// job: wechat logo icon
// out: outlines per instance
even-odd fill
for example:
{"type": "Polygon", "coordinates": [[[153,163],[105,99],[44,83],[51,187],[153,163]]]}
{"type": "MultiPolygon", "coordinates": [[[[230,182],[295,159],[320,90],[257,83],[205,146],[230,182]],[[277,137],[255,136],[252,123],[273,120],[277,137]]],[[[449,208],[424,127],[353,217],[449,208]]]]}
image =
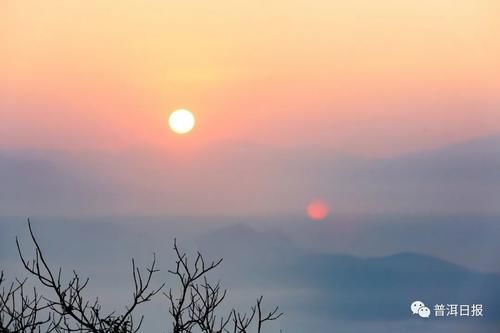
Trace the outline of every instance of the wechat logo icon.
{"type": "Polygon", "coordinates": [[[420,301],[415,301],[411,304],[410,308],[413,315],[417,315],[422,318],[424,318],[426,319],[430,317],[431,311],[428,307],[426,307],[424,303],[420,301]]]}

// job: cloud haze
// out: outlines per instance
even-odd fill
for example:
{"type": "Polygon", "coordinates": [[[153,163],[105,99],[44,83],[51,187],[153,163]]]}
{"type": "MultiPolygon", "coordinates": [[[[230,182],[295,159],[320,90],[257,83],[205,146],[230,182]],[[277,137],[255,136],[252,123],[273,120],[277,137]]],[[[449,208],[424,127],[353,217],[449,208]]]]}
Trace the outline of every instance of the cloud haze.
{"type": "Polygon", "coordinates": [[[500,179],[497,171],[500,167],[500,141],[496,136],[433,150],[385,158],[368,158],[336,153],[320,149],[280,149],[251,144],[219,144],[195,153],[179,156],[168,150],[134,150],[119,152],[4,151],[0,153],[1,200],[0,206],[5,215],[97,215],[101,214],[172,215],[215,215],[219,216],[302,215],[308,202],[316,198],[321,198],[329,203],[334,214],[396,213],[401,214],[477,214],[490,215],[499,213],[497,202],[500,197],[500,179]]]}

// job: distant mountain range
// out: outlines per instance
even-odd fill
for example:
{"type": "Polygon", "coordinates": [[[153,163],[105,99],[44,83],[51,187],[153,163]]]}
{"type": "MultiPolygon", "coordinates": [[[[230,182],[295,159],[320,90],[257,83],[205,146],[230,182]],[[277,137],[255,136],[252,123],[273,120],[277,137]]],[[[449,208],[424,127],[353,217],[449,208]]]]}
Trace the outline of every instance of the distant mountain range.
{"type": "Polygon", "coordinates": [[[455,303],[462,304],[477,303],[484,304],[488,309],[488,320],[500,320],[500,274],[490,274],[478,273],[447,261],[416,253],[399,253],[387,256],[362,258],[349,255],[311,253],[300,250],[279,233],[260,233],[244,226],[234,226],[219,230],[201,239],[202,248],[207,248],[209,253],[217,253],[229,260],[231,268],[227,274],[231,277],[242,275],[252,276],[253,282],[258,284],[294,290],[310,290],[313,297],[301,304],[317,314],[339,319],[380,320],[404,320],[408,318],[408,305],[415,299],[425,300],[428,304],[455,303]]]}
{"type": "MultiPolygon", "coordinates": [[[[350,255],[306,251],[298,247],[283,233],[276,230],[257,231],[247,225],[237,224],[210,228],[206,231],[185,232],[180,240],[181,247],[192,253],[194,249],[199,249],[209,258],[224,257],[223,265],[212,277],[220,280],[231,291],[241,296],[235,300],[245,304],[258,294],[264,294],[269,304],[280,304],[287,314],[289,325],[300,325],[315,317],[314,323],[323,323],[321,327],[343,327],[347,329],[371,323],[382,332],[381,323],[401,323],[387,332],[398,332],[403,324],[419,320],[411,316],[409,306],[413,300],[421,300],[431,307],[437,304],[483,304],[486,317],[479,319],[449,319],[450,328],[438,326],[444,319],[433,319],[428,328],[434,328],[435,332],[452,332],[457,322],[477,332],[496,332],[490,328],[500,323],[500,274],[480,273],[440,259],[416,253],[396,253],[392,255],[375,257],[358,257],[350,255]]],[[[176,229],[167,222],[163,224],[137,221],[135,225],[93,221],[34,221],[34,226],[52,265],[56,267],[60,265],[69,270],[74,268],[93,277],[93,281],[112,294],[116,288],[126,288],[128,281],[126,273],[129,257],[134,256],[142,263],[147,262],[153,250],[158,253],[163,273],[173,264],[172,259],[171,242],[176,229]]],[[[1,269],[8,271],[18,262],[13,241],[14,234],[20,235],[25,248],[29,250],[24,223],[17,219],[3,219],[0,223],[0,249],[1,269]]]]}
{"type": "Polygon", "coordinates": [[[206,147],[187,159],[177,158],[171,151],[135,150],[112,152],[84,151],[80,152],[54,151],[0,151],[0,211],[4,215],[46,215],[50,216],[105,215],[152,215],[253,216],[290,215],[302,213],[304,206],[312,197],[320,196],[331,203],[332,210],[339,213],[382,214],[389,213],[439,215],[481,214],[500,215],[499,201],[500,192],[500,136],[484,138],[427,151],[417,152],[386,158],[366,158],[312,148],[294,149],[272,148],[249,144],[227,143],[206,147]]]}

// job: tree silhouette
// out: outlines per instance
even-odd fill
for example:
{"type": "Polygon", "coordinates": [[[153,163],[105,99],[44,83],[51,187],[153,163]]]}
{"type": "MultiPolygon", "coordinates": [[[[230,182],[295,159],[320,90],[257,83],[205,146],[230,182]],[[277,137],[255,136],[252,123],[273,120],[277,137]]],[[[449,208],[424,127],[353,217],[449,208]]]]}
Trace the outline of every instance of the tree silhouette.
{"type": "Polygon", "coordinates": [[[222,263],[222,258],[218,261],[207,264],[202,254],[198,252],[195,261],[190,264],[187,255],[179,250],[176,241],[174,241],[174,250],[177,258],[175,269],[168,272],[177,278],[180,286],[177,291],[171,288],[165,295],[171,303],[169,311],[173,318],[173,333],[191,332],[195,327],[205,333],[220,333],[225,332],[248,333],[253,323],[257,333],[261,333],[263,325],[267,322],[277,320],[283,315],[276,306],[272,312],[264,314],[262,308],[262,296],[257,300],[256,305],[252,307],[249,314],[237,312],[234,308],[226,316],[217,314],[217,310],[226,297],[227,291],[221,287],[220,280],[213,284],[207,278],[207,273],[215,269],[222,263]]]}
{"type": "MultiPolygon", "coordinates": [[[[83,278],[74,270],[69,280],[64,282],[62,268],[55,271],[50,267],[28,219],[28,228],[34,247],[34,257],[30,260],[25,258],[18,237],[16,243],[21,262],[26,270],[44,290],[50,294],[41,296],[35,287],[27,294],[26,280],[17,279],[6,287],[4,273],[0,271],[0,333],[69,333],[73,332],[86,333],[139,333],[145,316],[135,314],[141,305],[150,301],[164,289],[166,283],[153,287],[152,279],[159,273],[155,254],[151,263],[146,269],[141,270],[132,258],[132,277],[134,285],[130,301],[121,313],[115,312],[104,313],[98,298],[91,300],[84,296],[90,278],[83,278]]],[[[279,319],[282,315],[277,306],[271,312],[264,312],[262,306],[263,297],[258,298],[255,305],[251,307],[249,313],[241,313],[234,309],[225,314],[220,314],[219,310],[226,297],[227,291],[221,287],[220,280],[212,284],[206,274],[215,269],[222,263],[222,259],[207,263],[202,254],[198,252],[194,261],[189,261],[186,253],[180,251],[175,239],[173,250],[176,256],[175,267],[167,272],[175,277],[178,285],[164,293],[169,303],[168,311],[172,319],[171,332],[176,333],[200,332],[205,333],[250,333],[252,329],[258,333],[262,333],[263,326],[268,322],[279,319]]]]}
{"type": "Polygon", "coordinates": [[[56,328],[54,327],[51,313],[47,314],[45,318],[40,318],[41,313],[47,306],[42,304],[42,297],[37,292],[36,288],[33,288],[31,295],[26,292],[26,280],[16,280],[6,287],[5,284],[5,276],[3,270],[0,273],[0,333],[19,332],[19,333],[36,332],[41,332],[43,327],[45,327],[45,332],[51,332],[56,328]]]}

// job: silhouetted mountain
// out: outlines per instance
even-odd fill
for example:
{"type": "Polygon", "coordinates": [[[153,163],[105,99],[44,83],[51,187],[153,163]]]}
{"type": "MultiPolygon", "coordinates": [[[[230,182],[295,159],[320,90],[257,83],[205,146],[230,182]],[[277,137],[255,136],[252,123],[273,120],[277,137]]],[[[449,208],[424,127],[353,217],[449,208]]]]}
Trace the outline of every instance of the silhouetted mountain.
{"type": "MultiPolygon", "coordinates": [[[[212,277],[220,280],[231,292],[236,303],[246,306],[257,292],[266,295],[268,303],[280,304],[287,315],[288,331],[301,332],[298,328],[307,326],[321,329],[340,327],[344,331],[368,330],[372,332],[419,332],[420,319],[411,316],[408,305],[417,298],[432,307],[436,304],[484,304],[485,317],[481,319],[463,319],[433,320],[425,324],[425,331],[440,332],[468,332],[495,332],[494,328],[500,320],[500,275],[479,273],[447,261],[416,253],[398,253],[386,256],[368,257],[306,251],[298,247],[280,231],[257,230],[247,225],[230,225],[210,229],[200,236],[198,231],[184,234],[179,244],[191,254],[195,243],[208,258],[224,257],[223,265],[212,277]]],[[[129,296],[119,292],[130,287],[129,271],[130,257],[135,256],[139,264],[148,263],[153,251],[157,252],[162,271],[167,278],[166,270],[173,265],[171,243],[175,233],[167,221],[134,220],[135,224],[104,221],[83,221],[65,220],[53,222],[36,219],[33,224],[52,267],[62,266],[69,271],[75,269],[92,278],[92,285],[100,297],[113,300],[129,296]]],[[[1,268],[11,276],[19,267],[14,244],[14,236],[19,234],[26,251],[30,251],[24,219],[4,219],[0,223],[0,248],[1,268]]]]}
{"type": "Polygon", "coordinates": [[[500,214],[497,203],[500,196],[500,177],[497,171],[500,167],[499,137],[485,138],[428,151],[417,152],[388,158],[364,158],[310,148],[289,150],[249,144],[209,146],[190,157],[189,161],[174,157],[172,152],[134,150],[110,153],[96,152],[80,152],[28,151],[0,152],[0,211],[7,215],[94,215],[98,214],[230,216],[241,215],[249,216],[290,215],[301,211],[311,196],[320,196],[330,202],[334,211],[342,213],[374,213],[467,214],[500,214]]]}
{"type": "Polygon", "coordinates": [[[295,246],[277,233],[273,234],[252,231],[249,227],[231,227],[209,235],[203,240],[203,244],[212,244],[211,248],[219,248],[219,252],[230,258],[230,266],[224,268],[224,276],[230,276],[233,280],[239,274],[239,280],[251,279],[252,283],[283,288],[289,291],[310,290],[309,298],[293,301],[300,303],[300,307],[306,307],[316,314],[332,318],[351,320],[404,320],[408,318],[408,307],[412,300],[419,299],[423,300],[428,304],[483,304],[488,310],[488,320],[500,320],[500,275],[479,273],[441,259],[415,253],[401,253],[380,257],[363,258],[346,255],[311,253],[298,250],[295,246]]]}

